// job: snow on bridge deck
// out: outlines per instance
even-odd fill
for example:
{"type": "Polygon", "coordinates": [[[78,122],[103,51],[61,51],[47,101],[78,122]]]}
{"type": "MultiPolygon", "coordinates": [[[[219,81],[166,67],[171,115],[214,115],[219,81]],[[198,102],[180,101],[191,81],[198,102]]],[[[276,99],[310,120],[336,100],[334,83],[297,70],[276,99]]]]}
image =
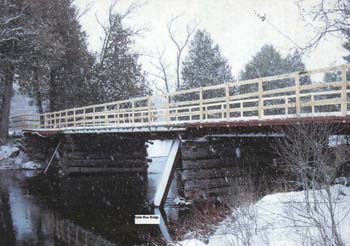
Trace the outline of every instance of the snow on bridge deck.
{"type": "Polygon", "coordinates": [[[303,121],[311,121],[337,123],[349,123],[350,111],[350,99],[349,64],[339,66],[267,77],[178,91],[168,94],[151,96],[69,109],[41,114],[20,115],[12,117],[10,124],[12,129],[19,129],[29,132],[37,132],[43,134],[54,134],[61,133],[65,134],[82,133],[176,133],[198,128],[205,128],[264,127],[293,124],[303,121]],[[327,77],[333,80],[327,81],[327,77]]]}

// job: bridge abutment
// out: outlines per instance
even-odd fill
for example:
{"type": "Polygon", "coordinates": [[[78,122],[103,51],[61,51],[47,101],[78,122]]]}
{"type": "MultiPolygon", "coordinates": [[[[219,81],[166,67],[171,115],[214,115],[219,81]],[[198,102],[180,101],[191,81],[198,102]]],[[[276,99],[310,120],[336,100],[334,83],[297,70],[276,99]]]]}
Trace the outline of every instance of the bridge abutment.
{"type": "MultiPolygon", "coordinates": [[[[271,187],[271,182],[281,174],[273,166],[273,151],[272,147],[275,137],[269,136],[250,136],[217,135],[201,138],[188,137],[182,140],[180,145],[178,161],[174,167],[174,172],[171,176],[169,182],[175,175],[178,194],[195,202],[214,202],[239,195],[243,191],[247,191],[262,194],[271,187]]],[[[44,160],[47,164],[59,142],[63,142],[58,152],[55,156],[55,162],[52,166],[60,169],[64,174],[101,173],[127,173],[131,178],[130,173],[141,175],[143,180],[147,180],[147,171],[149,159],[147,157],[147,137],[103,133],[105,134],[73,134],[57,135],[45,138],[35,135],[29,135],[30,149],[33,150],[32,156],[44,160]]]]}
{"type": "Polygon", "coordinates": [[[269,189],[271,182],[280,174],[272,167],[273,159],[272,141],[275,139],[271,137],[228,137],[222,136],[191,140],[191,139],[183,141],[181,147],[181,156],[182,162],[179,168],[181,175],[177,180],[181,183],[182,192],[186,198],[197,202],[221,200],[239,195],[239,192],[248,190],[255,193],[262,193],[269,189]]]}
{"type": "Polygon", "coordinates": [[[65,174],[76,173],[128,173],[132,172],[137,173],[146,173],[148,165],[147,152],[146,139],[142,138],[121,137],[121,136],[110,134],[103,134],[75,135],[66,135],[64,144],[62,148],[62,157],[60,161],[60,165],[65,174]]]}
{"type": "Polygon", "coordinates": [[[68,175],[74,173],[134,173],[147,174],[148,162],[150,161],[147,157],[147,151],[146,138],[138,137],[128,137],[112,134],[73,134],[46,136],[42,136],[35,134],[27,134],[24,139],[24,149],[31,159],[39,161],[46,164],[51,163],[50,168],[60,169],[63,173],[68,175]]]}

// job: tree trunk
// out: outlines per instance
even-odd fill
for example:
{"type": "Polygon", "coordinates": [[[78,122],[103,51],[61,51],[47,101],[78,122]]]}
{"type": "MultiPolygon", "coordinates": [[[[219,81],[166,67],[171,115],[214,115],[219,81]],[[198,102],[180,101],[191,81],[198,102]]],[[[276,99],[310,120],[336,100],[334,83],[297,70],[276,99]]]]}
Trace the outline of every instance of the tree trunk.
{"type": "Polygon", "coordinates": [[[11,98],[13,93],[14,68],[13,64],[8,64],[6,68],[5,70],[4,68],[4,89],[2,97],[1,112],[0,133],[0,141],[4,142],[8,139],[9,121],[11,102],[11,98]]]}
{"type": "Polygon", "coordinates": [[[179,50],[177,55],[176,74],[176,90],[180,90],[180,64],[181,54],[179,50]]]}
{"type": "Polygon", "coordinates": [[[57,105],[57,84],[56,71],[55,69],[51,69],[50,73],[49,88],[49,107],[51,112],[56,111],[57,105]]]}
{"type": "Polygon", "coordinates": [[[33,71],[33,77],[34,81],[33,85],[35,98],[36,104],[39,114],[43,114],[42,97],[40,89],[39,72],[38,68],[34,68],[33,71]]]}

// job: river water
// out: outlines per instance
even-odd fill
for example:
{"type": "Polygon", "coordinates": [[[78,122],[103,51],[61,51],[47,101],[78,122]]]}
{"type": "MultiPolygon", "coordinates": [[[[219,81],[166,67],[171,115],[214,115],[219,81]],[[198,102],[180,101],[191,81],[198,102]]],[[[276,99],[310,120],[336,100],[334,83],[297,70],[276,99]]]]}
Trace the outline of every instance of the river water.
{"type": "MultiPolygon", "coordinates": [[[[41,174],[37,171],[28,171],[0,170],[0,246],[23,245],[57,245],[61,246],[70,245],[123,245],[127,246],[150,245],[164,245],[168,242],[180,240],[194,232],[204,235],[211,230],[210,225],[215,224],[224,219],[229,211],[226,207],[219,208],[205,202],[202,206],[198,206],[180,208],[172,206],[173,200],[176,196],[176,180],[173,181],[164,209],[159,210],[152,207],[152,203],[159,181],[161,174],[166,162],[170,144],[164,142],[149,148],[149,156],[152,160],[146,174],[128,174],[108,175],[104,174],[84,175],[73,175],[63,178],[41,174]],[[160,225],[135,225],[134,218],[138,214],[160,215],[160,225]]],[[[246,157],[239,160],[241,166],[254,169],[263,174],[261,163],[267,163],[271,158],[263,148],[247,148],[242,152],[246,157]]],[[[264,175],[258,175],[253,179],[248,175],[252,182],[243,185],[243,187],[249,187],[256,195],[258,190],[264,190],[264,183],[259,181],[264,179],[264,175]]],[[[235,154],[241,157],[241,153],[235,154]]],[[[235,194],[234,188],[231,193],[235,194]]]]}
{"type": "MultiPolygon", "coordinates": [[[[121,175],[80,175],[67,177],[63,180],[52,177],[43,177],[36,171],[0,171],[0,246],[15,245],[164,245],[167,240],[172,240],[167,227],[166,212],[154,209],[150,206],[158,181],[159,175],[158,171],[167,158],[156,158],[151,165],[157,165],[150,168],[148,175],[125,176],[121,175]],[[161,225],[135,225],[134,220],[135,214],[161,214],[161,225]]],[[[174,208],[167,207],[166,210],[174,212],[174,208]]]]}

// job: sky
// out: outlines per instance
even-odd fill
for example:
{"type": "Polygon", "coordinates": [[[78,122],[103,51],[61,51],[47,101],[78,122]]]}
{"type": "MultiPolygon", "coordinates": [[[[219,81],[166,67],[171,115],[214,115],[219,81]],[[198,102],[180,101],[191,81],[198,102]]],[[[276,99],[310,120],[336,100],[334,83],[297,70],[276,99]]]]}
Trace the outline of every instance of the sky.
{"type": "MultiPolygon", "coordinates": [[[[197,23],[199,29],[204,29],[210,33],[215,43],[219,45],[223,56],[227,59],[232,67],[232,72],[236,79],[244,65],[251,60],[253,55],[265,44],[271,44],[280,51],[281,55],[288,55],[297,45],[303,47],[313,36],[314,30],[303,21],[295,0],[158,0],[145,0],[143,5],[130,16],[124,24],[138,28],[144,27],[148,29],[135,39],[134,49],[142,54],[140,61],[147,72],[156,73],[152,64],[157,62],[157,49],[161,51],[165,50],[165,59],[170,65],[168,69],[170,79],[175,80],[175,66],[176,50],[174,44],[170,41],[166,27],[169,21],[176,16],[180,16],[173,25],[178,40],[183,40],[187,25],[197,23]],[[266,22],[257,17],[257,13],[266,17],[266,22]]],[[[80,10],[85,8],[90,1],[92,8],[80,18],[81,25],[88,36],[88,43],[90,51],[99,52],[102,43],[101,39],[103,32],[97,21],[96,17],[103,23],[107,22],[108,10],[111,0],[74,0],[80,10]]],[[[331,36],[322,41],[317,47],[305,55],[303,59],[307,69],[318,68],[346,63],[342,58],[347,52],[342,46],[342,42],[339,38],[331,36]]],[[[133,1],[129,0],[119,0],[115,10],[122,13],[133,1]]],[[[150,75],[150,79],[154,79],[161,86],[162,82],[150,75]]],[[[316,0],[305,0],[308,5],[316,0]]],[[[186,49],[183,58],[188,54],[186,49]]],[[[140,0],[135,0],[139,4],[140,0]]]]}

